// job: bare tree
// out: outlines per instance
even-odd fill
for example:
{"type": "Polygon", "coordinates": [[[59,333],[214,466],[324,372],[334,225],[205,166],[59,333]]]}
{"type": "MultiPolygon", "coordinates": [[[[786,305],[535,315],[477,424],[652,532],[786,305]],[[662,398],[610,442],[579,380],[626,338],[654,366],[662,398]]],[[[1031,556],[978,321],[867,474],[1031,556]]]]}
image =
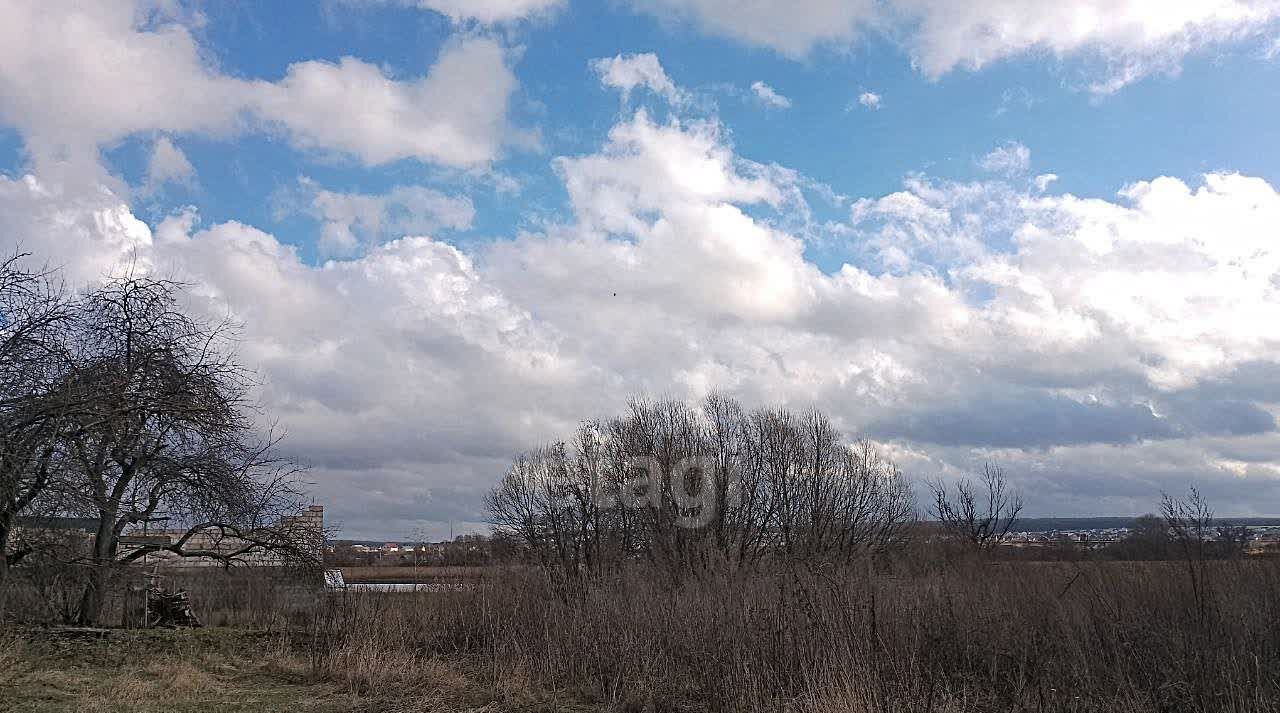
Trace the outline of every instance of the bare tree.
{"type": "Polygon", "coordinates": [[[1022,496],[1011,489],[1000,465],[986,464],[977,486],[970,480],[963,480],[956,484],[954,496],[942,481],[928,483],[934,499],[930,512],[948,535],[981,551],[989,550],[1007,537],[1023,508],[1022,496]]]}
{"type": "Polygon", "coordinates": [[[585,426],[577,440],[578,449],[571,456],[567,443],[555,443],[517,458],[504,478],[486,497],[491,519],[500,531],[516,536],[540,562],[573,579],[597,569],[601,565],[602,533],[599,505],[594,493],[591,469],[596,466],[591,449],[595,440],[585,426]]]}
{"type": "Polygon", "coordinates": [[[23,544],[10,551],[10,541],[17,517],[29,508],[46,492],[54,468],[57,445],[69,403],[59,389],[66,364],[65,338],[74,307],[50,271],[29,268],[26,255],[16,254],[0,262],[0,606],[2,610],[8,570],[30,551],[23,544]]]}
{"type": "Polygon", "coordinates": [[[117,567],[159,549],[181,556],[207,556],[230,562],[257,551],[279,550],[285,555],[303,557],[312,549],[286,520],[277,525],[281,516],[295,513],[301,502],[294,485],[295,468],[273,455],[276,438],[258,436],[247,394],[251,383],[248,372],[234,359],[234,332],[225,324],[209,325],[190,317],[179,308],[180,284],[144,277],[125,277],[88,295],[78,313],[77,342],[71,380],[75,392],[86,395],[72,415],[74,426],[64,435],[66,452],[80,487],[66,493],[98,523],[88,564],[90,575],[78,613],[81,621],[92,624],[100,618],[105,592],[117,567]],[[122,547],[121,537],[130,530],[161,515],[190,529],[174,543],[122,547]],[[189,548],[193,542],[233,538],[227,546],[189,548]]]}
{"type": "Polygon", "coordinates": [[[1192,643],[1190,647],[1193,667],[1191,678],[1193,694],[1201,709],[1205,709],[1206,649],[1210,634],[1213,583],[1206,566],[1206,549],[1214,524],[1214,514],[1208,503],[1195,487],[1191,487],[1186,498],[1176,499],[1166,493],[1162,495],[1161,514],[1176,546],[1180,551],[1192,597],[1192,620],[1186,634],[1192,643]]]}
{"type": "Polygon", "coordinates": [[[546,490],[532,461],[538,454],[521,454],[516,458],[505,475],[487,495],[485,500],[491,522],[498,531],[508,534],[520,542],[533,554],[541,557],[547,550],[544,544],[545,523],[544,519],[549,507],[546,501],[546,490]]]}
{"type": "Polygon", "coordinates": [[[1176,499],[1167,494],[1162,494],[1161,516],[1182,556],[1186,561],[1200,561],[1205,559],[1206,545],[1214,528],[1214,518],[1212,510],[1197,489],[1193,487],[1185,499],[1176,499]]]}

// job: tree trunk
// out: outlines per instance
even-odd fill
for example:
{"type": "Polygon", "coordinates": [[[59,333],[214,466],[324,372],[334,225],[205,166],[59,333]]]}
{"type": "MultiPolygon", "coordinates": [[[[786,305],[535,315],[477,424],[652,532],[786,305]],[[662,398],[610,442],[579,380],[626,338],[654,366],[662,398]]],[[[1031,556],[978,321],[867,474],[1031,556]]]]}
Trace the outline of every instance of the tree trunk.
{"type": "Polygon", "coordinates": [[[11,530],[10,519],[8,515],[0,513],[0,622],[5,619],[9,589],[8,542],[11,530]]]}
{"type": "Polygon", "coordinates": [[[90,573],[80,604],[77,620],[80,625],[97,626],[101,618],[106,595],[115,561],[118,540],[114,532],[115,518],[113,513],[102,513],[94,542],[90,573]]]}

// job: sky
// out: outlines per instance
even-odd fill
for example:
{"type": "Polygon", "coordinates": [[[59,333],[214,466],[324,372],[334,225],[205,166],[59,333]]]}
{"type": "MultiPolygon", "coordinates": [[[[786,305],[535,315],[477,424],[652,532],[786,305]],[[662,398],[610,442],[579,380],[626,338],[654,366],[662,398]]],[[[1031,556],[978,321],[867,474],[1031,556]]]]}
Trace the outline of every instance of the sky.
{"type": "Polygon", "coordinates": [[[634,396],[696,400],[715,390],[754,406],[821,407],[850,439],[869,438],[913,480],[956,479],[996,460],[1024,494],[1028,515],[1133,515],[1153,510],[1161,494],[1198,486],[1221,515],[1280,515],[1280,0],[753,0],[332,0],[314,3],[227,3],[180,0],[0,0],[0,247],[61,267],[72,284],[85,287],[131,267],[190,283],[189,308],[243,324],[239,357],[260,376],[263,416],[287,432],[286,453],[308,465],[313,496],[346,538],[403,538],[484,529],[482,498],[516,453],[569,434],[580,420],[618,414],[634,396]]]}

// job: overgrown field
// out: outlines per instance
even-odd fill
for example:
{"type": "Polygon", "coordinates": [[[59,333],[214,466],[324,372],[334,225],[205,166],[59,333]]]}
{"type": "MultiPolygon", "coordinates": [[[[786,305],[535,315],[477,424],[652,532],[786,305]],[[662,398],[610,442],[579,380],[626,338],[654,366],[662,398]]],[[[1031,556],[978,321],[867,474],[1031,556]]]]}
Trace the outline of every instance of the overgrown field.
{"type": "MultiPolygon", "coordinates": [[[[708,571],[679,579],[639,565],[588,581],[559,582],[535,570],[498,571],[467,590],[413,594],[332,594],[310,601],[256,592],[252,611],[201,612],[237,628],[184,632],[118,632],[102,642],[48,642],[38,629],[10,631],[1,680],[9,710],[205,710],[248,711],[409,710],[794,711],[798,713],[888,711],[1280,711],[1280,567],[1276,561],[1022,563],[974,559],[908,567],[780,568],[751,576],[708,571]]],[[[212,596],[212,581],[192,592],[196,601],[235,602],[212,596]]]]}

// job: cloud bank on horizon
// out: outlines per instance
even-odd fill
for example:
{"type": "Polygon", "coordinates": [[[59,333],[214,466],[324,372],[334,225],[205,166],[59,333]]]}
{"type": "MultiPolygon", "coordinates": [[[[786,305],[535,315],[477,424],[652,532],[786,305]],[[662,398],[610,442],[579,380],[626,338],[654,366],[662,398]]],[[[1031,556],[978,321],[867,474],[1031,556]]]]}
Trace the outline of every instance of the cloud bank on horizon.
{"type": "Polygon", "coordinates": [[[1229,104],[1247,94],[1255,109],[1280,107],[1275,53],[1280,2],[1237,0],[946,3],[929,0],[813,0],[741,4],[715,0],[637,0],[604,10],[570,0],[344,0],[321,10],[217,8],[171,0],[0,1],[0,242],[62,267],[77,285],[132,265],[192,282],[191,305],[244,323],[243,358],[263,375],[262,405],[289,432],[288,449],[311,466],[316,496],[351,537],[396,537],[481,524],[480,496],[517,452],[568,433],[580,419],[617,413],[633,394],[695,399],[716,390],[755,404],[820,405],[853,437],[870,437],[912,477],[953,477],[998,458],[1037,514],[1130,514],[1148,510],[1160,492],[1197,484],[1224,514],[1280,514],[1280,166],[1267,113],[1229,104]]]}

